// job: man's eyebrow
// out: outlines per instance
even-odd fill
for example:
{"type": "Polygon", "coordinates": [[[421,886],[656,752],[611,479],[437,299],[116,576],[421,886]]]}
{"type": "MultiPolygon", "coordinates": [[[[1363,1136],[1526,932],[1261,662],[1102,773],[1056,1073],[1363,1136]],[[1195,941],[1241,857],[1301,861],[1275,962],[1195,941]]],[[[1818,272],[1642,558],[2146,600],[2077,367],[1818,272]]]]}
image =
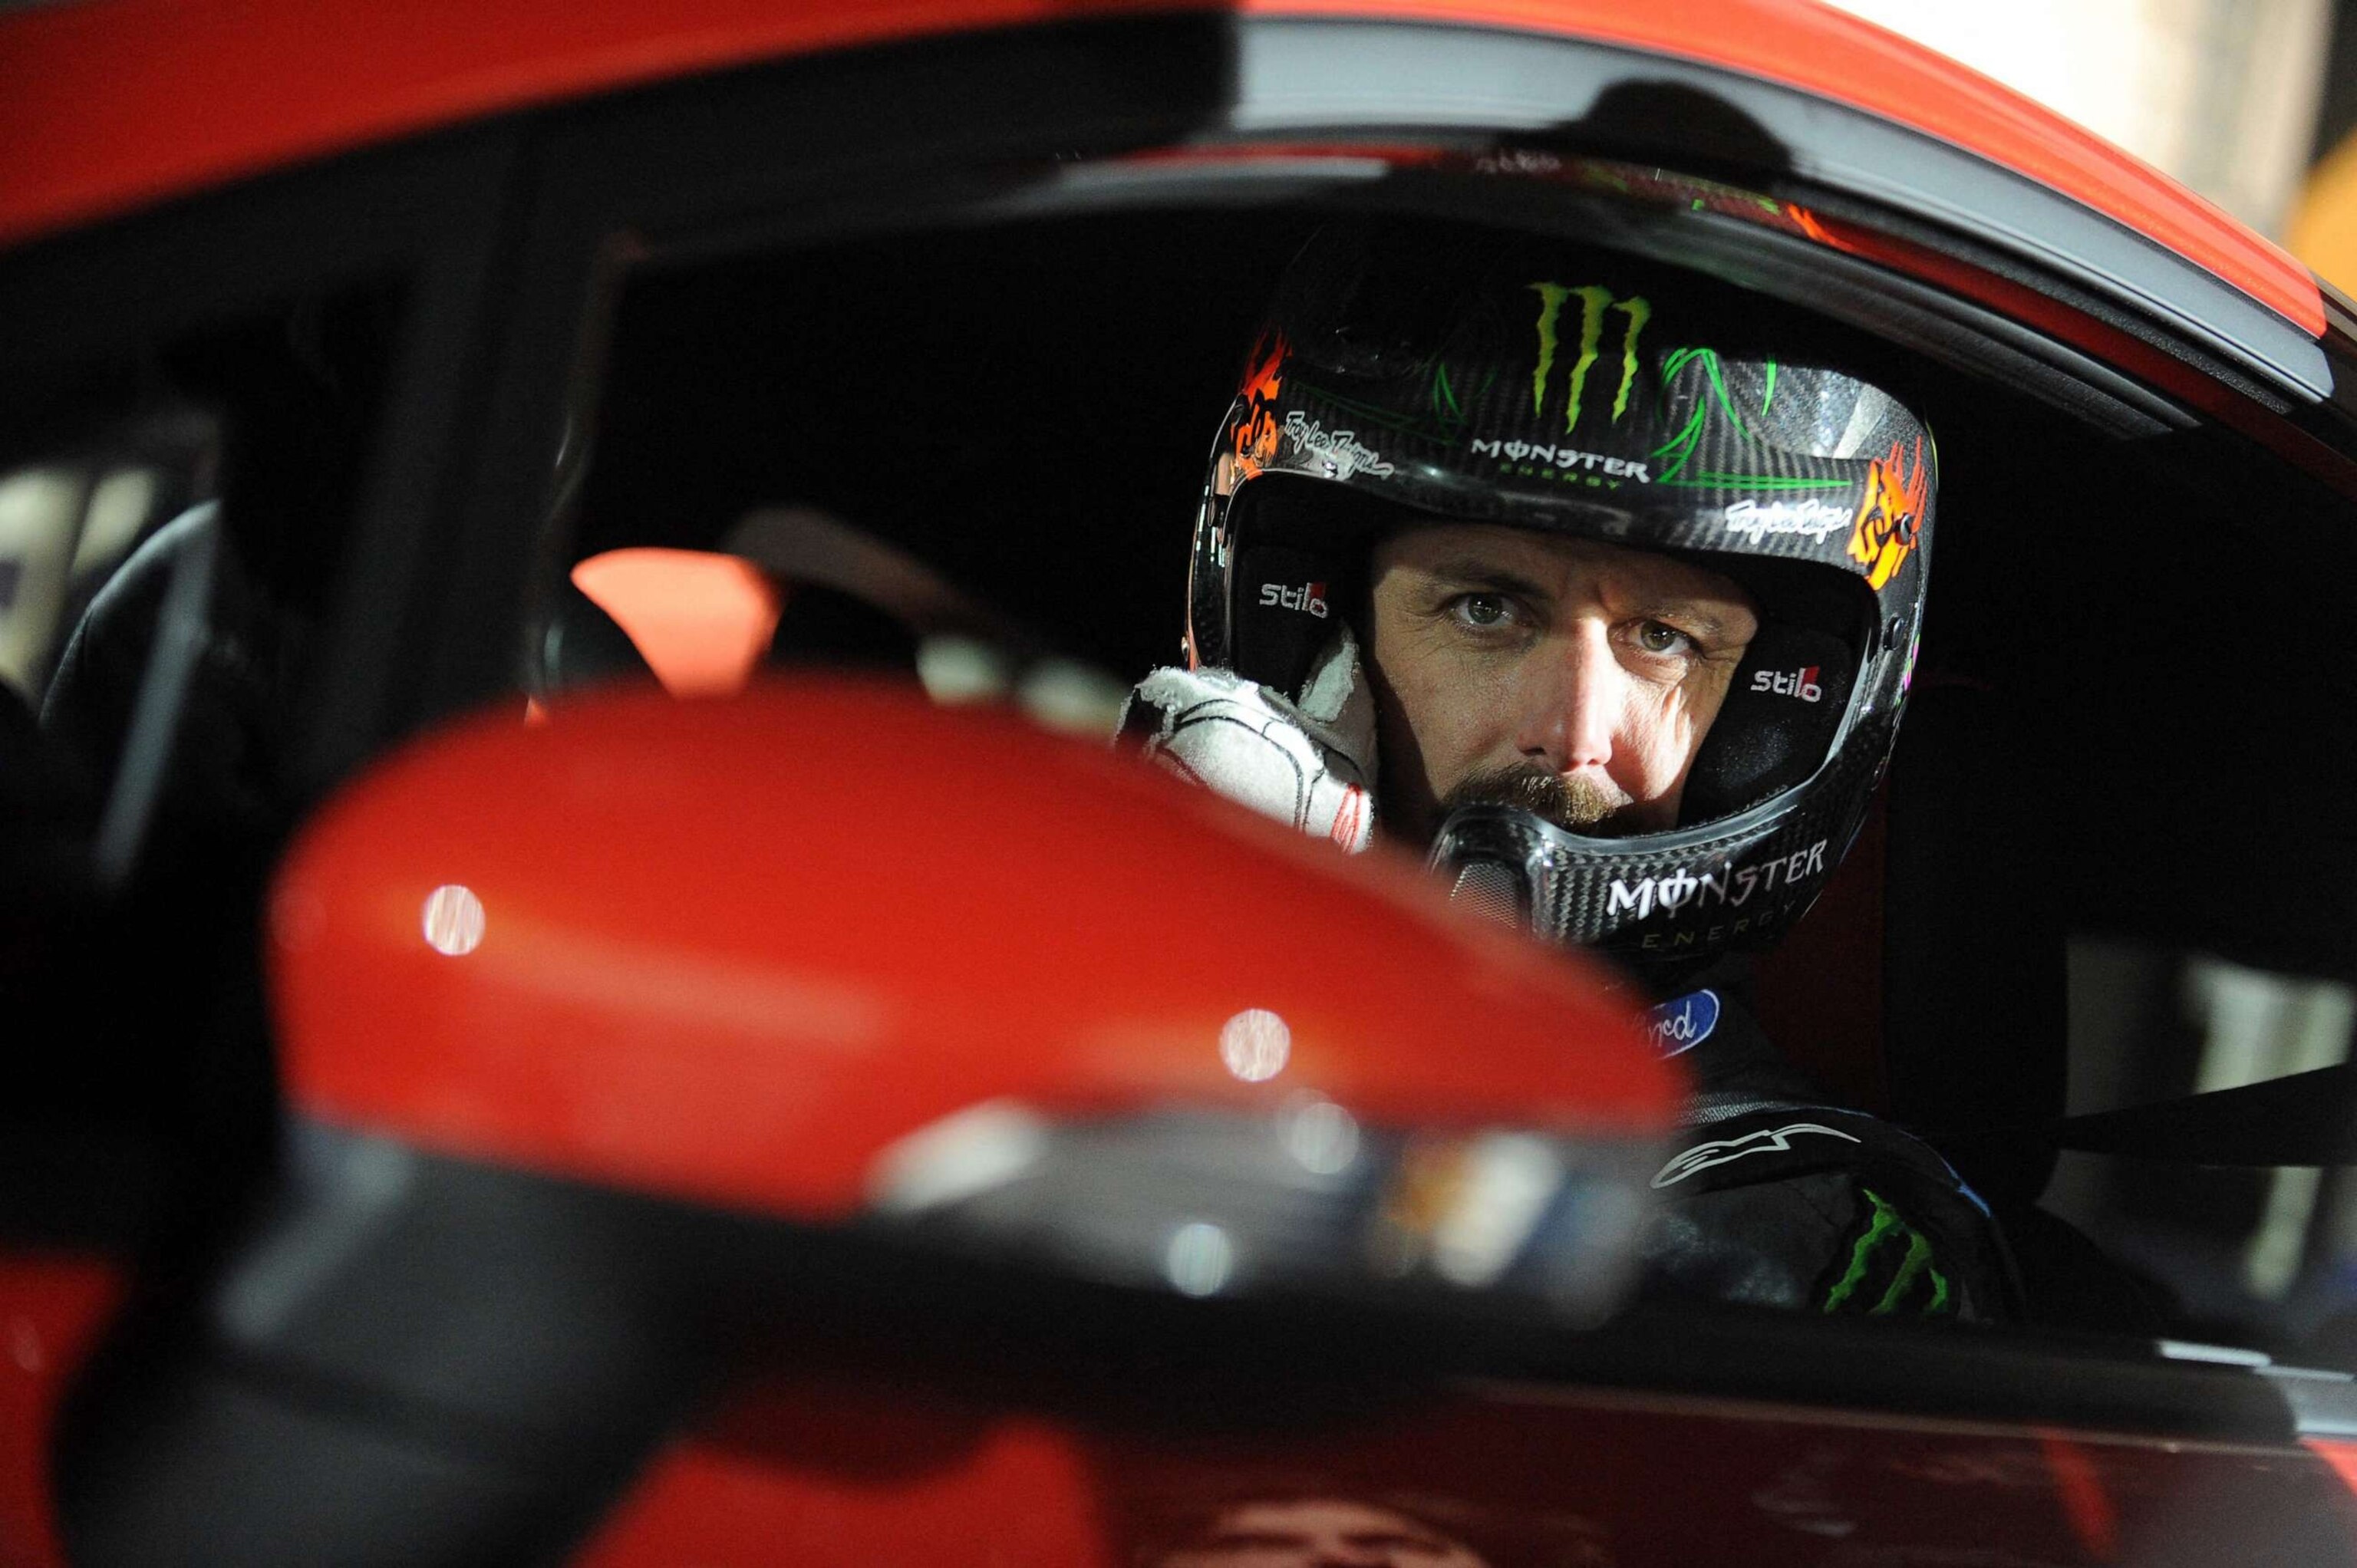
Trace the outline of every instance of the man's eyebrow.
{"type": "Polygon", "coordinates": [[[1448,557],[1424,569],[1435,580],[1453,586],[1497,589],[1532,598],[1546,597],[1546,590],[1535,580],[1479,556],[1448,557]]]}
{"type": "Polygon", "coordinates": [[[1710,601],[1668,596],[1650,599],[1636,613],[1643,618],[1676,623],[1709,637],[1723,637],[1729,631],[1729,622],[1724,615],[1708,607],[1710,601]]]}
{"type": "MultiPolygon", "coordinates": [[[[1422,568],[1432,580],[1446,587],[1500,591],[1543,602],[1552,592],[1534,579],[1480,554],[1448,556],[1422,568]]],[[[1727,615],[1711,607],[1721,601],[1668,594],[1651,594],[1639,600],[1634,614],[1646,618],[1674,621],[1710,639],[1729,635],[1735,625],[1727,615]]]]}

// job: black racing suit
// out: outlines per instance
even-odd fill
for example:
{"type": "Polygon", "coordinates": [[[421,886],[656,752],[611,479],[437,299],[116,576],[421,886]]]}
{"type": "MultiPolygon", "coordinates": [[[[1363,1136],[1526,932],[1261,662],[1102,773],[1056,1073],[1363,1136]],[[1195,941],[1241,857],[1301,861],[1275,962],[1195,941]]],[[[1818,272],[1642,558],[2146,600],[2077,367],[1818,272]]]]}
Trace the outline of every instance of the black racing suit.
{"type": "Polygon", "coordinates": [[[1986,1207],[1935,1151],[1889,1122],[1835,1104],[1777,1054],[1740,1000],[1740,972],[1728,965],[1715,969],[1651,1013],[1654,1043],[1691,1069],[1695,1086],[1676,1151],[1652,1180],[1663,1203],[1646,1236],[1644,1295],[1649,1299],[1730,1302],[1812,1312],[1991,1320],[2018,1314],[2010,1262],[1986,1207]]]}

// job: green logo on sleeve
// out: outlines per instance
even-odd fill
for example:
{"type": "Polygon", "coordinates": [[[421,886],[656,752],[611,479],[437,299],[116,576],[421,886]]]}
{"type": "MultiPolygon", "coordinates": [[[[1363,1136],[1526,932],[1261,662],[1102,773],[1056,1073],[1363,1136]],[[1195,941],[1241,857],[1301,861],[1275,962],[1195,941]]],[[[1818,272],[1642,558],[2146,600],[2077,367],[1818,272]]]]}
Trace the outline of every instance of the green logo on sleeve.
{"type": "Polygon", "coordinates": [[[1872,1208],[1851,1247],[1846,1268],[1825,1294],[1821,1310],[1825,1313],[1931,1316],[1952,1314],[1956,1306],[1948,1279],[1934,1264],[1931,1242],[1876,1192],[1859,1189],[1872,1208]]]}

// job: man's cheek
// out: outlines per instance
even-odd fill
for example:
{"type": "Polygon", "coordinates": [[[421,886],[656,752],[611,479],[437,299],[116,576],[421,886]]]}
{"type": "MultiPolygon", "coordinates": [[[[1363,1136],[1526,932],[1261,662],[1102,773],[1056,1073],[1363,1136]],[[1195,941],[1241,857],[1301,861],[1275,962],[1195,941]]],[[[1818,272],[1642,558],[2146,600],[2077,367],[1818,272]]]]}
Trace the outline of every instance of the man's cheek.
{"type": "Polygon", "coordinates": [[[1626,770],[1617,781],[1640,803],[1662,802],[1674,813],[1675,794],[1700,740],[1684,693],[1674,689],[1652,703],[1637,706],[1624,721],[1615,755],[1626,770]]]}
{"type": "Polygon", "coordinates": [[[1512,760],[1520,754],[1512,742],[1513,725],[1509,714],[1491,694],[1459,685],[1428,693],[1426,701],[1414,710],[1415,743],[1425,775],[1436,798],[1445,799],[1450,789],[1472,773],[1512,760]]]}

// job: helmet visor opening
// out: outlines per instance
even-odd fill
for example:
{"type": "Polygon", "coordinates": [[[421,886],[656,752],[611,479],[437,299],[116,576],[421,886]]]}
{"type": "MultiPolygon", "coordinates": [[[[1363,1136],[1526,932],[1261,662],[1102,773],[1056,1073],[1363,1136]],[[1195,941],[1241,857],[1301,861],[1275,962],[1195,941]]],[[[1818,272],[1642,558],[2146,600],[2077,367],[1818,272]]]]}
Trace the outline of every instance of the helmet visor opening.
{"type": "MultiPolygon", "coordinates": [[[[1857,675],[1875,645],[1878,619],[1873,596],[1855,575],[1813,563],[1688,548],[1649,549],[1641,542],[1642,521],[1618,512],[1577,527],[1525,528],[1534,534],[1580,537],[1610,548],[1674,560],[1730,582],[1749,598],[1758,618],[1684,775],[1677,827],[1722,822],[1808,779],[1828,758],[1849,710],[1857,675]]],[[[1333,617],[1350,618],[1372,658],[1377,642],[1371,618],[1371,558],[1382,542],[1409,529],[1449,527],[1469,521],[1368,494],[1351,486],[1271,475],[1243,486],[1235,499],[1233,598],[1239,671],[1282,690],[1293,691],[1333,631],[1333,617]]],[[[1609,821],[1591,829],[1597,837],[1613,835],[1609,821]]],[[[1528,804],[1545,811],[1544,789],[1528,804]]],[[[1567,809],[1555,813],[1568,825],[1577,816],[1567,809]]]]}

